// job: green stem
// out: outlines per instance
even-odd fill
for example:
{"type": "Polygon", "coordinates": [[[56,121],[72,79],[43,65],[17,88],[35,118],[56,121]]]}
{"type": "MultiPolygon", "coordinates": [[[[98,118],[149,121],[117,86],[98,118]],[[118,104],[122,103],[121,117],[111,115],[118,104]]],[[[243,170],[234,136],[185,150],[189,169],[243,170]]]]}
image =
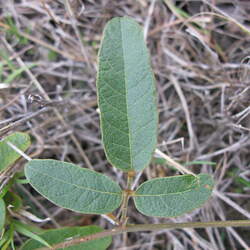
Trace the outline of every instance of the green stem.
{"type": "MultiPolygon", "coordinates": [[[[223,221],[201,222],[197,222],[177,223],[155,224],[140,224],[128,225],[124,227],[123,226],[112,228],[114,229],[107,230],[94,234],[83,237],[76,238],[70,241],[65,242],[53,245],[52,249],[55,250],[61,248],[65,248],[70,246],[75,245],[92,240],[94,240],[99,239],[104,237],[117,235],[123,233],[129,232],[148,231],[156,231],[166,229],[172,229],[195,228],[206,228],[211,227],[215,228],[224,227],[250,227],[250,220],[233,220],[231,221],[223,221]]],[[[48,250],[49,248],[45,247],[47,248],[39,248],[39,250],[48,250]]]]}

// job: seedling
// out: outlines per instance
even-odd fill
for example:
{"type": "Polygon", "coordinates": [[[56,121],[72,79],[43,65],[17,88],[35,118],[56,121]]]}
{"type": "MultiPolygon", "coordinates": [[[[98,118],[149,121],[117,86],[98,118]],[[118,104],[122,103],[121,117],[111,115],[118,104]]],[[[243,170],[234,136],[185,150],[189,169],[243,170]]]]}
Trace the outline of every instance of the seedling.
{"type": "Polygon", "coordinates": [[[162,178],[157,178],[144,182],[135,190],[131,190],[131,185],[135,174],[149,165],[156,147],[158,115],[157,110],[155,80],[151,69],[149,55],[143,37],[143,32],[139,25],[130,18],[113,18],[107,25],[105,29],[99,53],[99,69],[97,79],[98,102],[100,110],[100,117],[103,142],[107,158],[112,165],[127,173],[127,186],[124,190],[115,182],[105,175],[85,168],[81,168],[73,164],[54,160],[32,160],[25,166],[25,174],[30,183],[35,189],[49,200],[62,207],[75,211],[87,214],[109,214],[121,206],[121,215],[118,219],[120,225],[125,226],[127,221],[127,207],[129,198],[132,197],[139,212],[149,216],[173,217],[181,215],[203,205],[207,201],[211,194],[213,184],[212,177],[206,174],[195,175],[185,175],[162,178]]]}
{"type": "MultiPolygon", "coordinates": [[[[156,178],[143,182],[137,189],[132,190],[133,177],[148,166],[156,149],[158,115],[157,110],[155,80],[151,69],[149,55],[143,37],[142,29],[133,19],[126,17],[112,19],[106,26],[99,53],[99,68],[97,78],[97,91],[103,144],[107,158],[111,165],[123,171],[127,177],[127,186],[122,188],[114,180],[103,174],[65,162],[49,159],[43,160],[35,159],[28,162],[25,167],[25,175],[30,184],[42,195],[57,205],[74,211],[86,214],[100,214],[110,217],[118,225],[110,231],[98,232],[100,228],[77,236],[78,229],[59,229],[39,235],[56,249],[62,248],[67,249],[73,245],[75,249],[83,249],[83,244],[89,243],[97,244],[95,249],[105,249],[111,241],[109,236],[124,232],[130,232],[142,230],[154,230],[166,228],[215,226],[219,223],[207,223],[199,224],[191,223],[156,225],[129,225],[127,216],[128,202],[131,197],[139,213],[149,216],[174,217],[184,214],[203,205],[211,196],[213,185],[212,177],[207,174],[186,174],[172,177],[156,178]],[[66,241],[67,237],[80,237],[70,240],[66,241]],[[117,216],[113,214],[119,208],[117,216]],[[105,245],[101,240],[101,238],[106,241],[105,245]]],[[[26,243],[22,249],[40,249],[44,245],[33,240],[26,243]]],[[[219,225],[229,225],[224,223],[219,225]]]]}
{"type": "Polygon", "coordinates": [[[19,178],[23,175],[20,173],[16,173],[12,178],[9,176],[14,175],[8,172],[12,172],[12,166],[21,155],[17,152],[22,152],[26,150],[30,145],[30,139],[28,135],[24,133],[17,132],[10,135],[6,137],[0,141],[0,204],[0,249],[2,250],[9,249],[10,245],[14,250],[14,233],[17,232],[26,236],[34,239],[44,245],[50,246],[44,239],[34,233],[36,229],[16,220],[13,215],[17,216],[21,214],[23,208],[22,199],[18,195],[13,192],[12,188],[13,184],[20,181],[19,178]],[[5,184],[7,177],[11,178],[6,186],[5,184]],[[12,148],[8,145],[12,145],[15,149],[12,148]]]}

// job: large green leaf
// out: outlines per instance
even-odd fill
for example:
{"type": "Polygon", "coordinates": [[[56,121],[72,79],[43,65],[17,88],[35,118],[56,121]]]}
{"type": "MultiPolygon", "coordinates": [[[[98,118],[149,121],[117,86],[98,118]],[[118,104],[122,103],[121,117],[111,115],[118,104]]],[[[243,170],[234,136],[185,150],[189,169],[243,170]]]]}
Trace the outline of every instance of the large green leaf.
{"type": "Polygon", "coordinates": [[[107,158],[116,167],[125,171],[134,170],[139,171],[146,167],[149,163],[156,146],[158,114],[157,112],[155,82],[154,76],[151,69],[149,55],[144,41],[142,29],[133,19],[126,17],[112,19],[106,26],[99,54],[99,68],[97,80],[98,103],[100,110],[102,137],[107,158]]]}
{"type": "Polygon", "coordinates": [[[5,217],[6,213],[5,204],[3,200],[4,199],[0,199],[0,238],[1,236],[1,232],[4,226],[5,221],[5,217]]]}
{"type": "MultiPolygon", "coordinates": [[[[84,227],[68,227],[57,229],[48,230],[45,232],[38,235],[51,245],[59,243],[72,238],[90,235],[99,232],[103,230],[103,229],[97,226],[88,226],[84,227]]],[[[95,240],[83,243],[73,246],[64,248],[60,248],[60,249],[69,250],[91,250],[95,249],[102,250],[106,249],[111,243],[111,237],[104,237],[106,238],[102,238],[95,240]]],[[[44,246],[43,245],[37,241],[33,240],[29,240],[22,246],[21,250],[34,250],[44,246]]]]}
{"type": "Polygon", "coordinates": [[[30,160],[25,167],[25,174],[31,185],[40,193],[48,199],[58,205],[78,212],[93,214],[102,214],[109,213],[119,207],[122,199],[122,192],[120,187],[108,177],[104,175],[88,169],[80,167],[70,163],[53,160],[30,160]]]}
{"type": "Polygon", "coordinates": [[[24,133],[18,132],[17,132],[8,136],[1,141],[0,142],[0,172],[9,166],[9,165],[14,163],[20,156],[20,154],[19,154],[6,143],[8,141],[15,145],[18,148],[23,151],[25,151],[30,145],[30,140],[29,135],[24,133]]]}
{"type": "Polygon", "coordinates": [[[175,217],[181,215],[201,206],[208,200],[211,194],[213,185],[213,181],[210,175],[206,174],[201,174],[196,177],[190,175],[186,175],[171,177],[157,178],[147,181],[140,185],[135,193],[134,199],[136,207],[140,212],[146,215],[150,216],[171,217],[175,217]]]}

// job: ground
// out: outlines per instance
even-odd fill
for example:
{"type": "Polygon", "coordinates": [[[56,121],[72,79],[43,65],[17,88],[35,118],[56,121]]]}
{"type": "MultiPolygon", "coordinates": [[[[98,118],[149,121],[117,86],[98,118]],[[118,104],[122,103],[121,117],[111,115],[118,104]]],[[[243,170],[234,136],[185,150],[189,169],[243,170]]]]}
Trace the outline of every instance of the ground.
{"type": "MultiPolygon", "coordinates": [[[[87,1],[73,0],[13,0],[7,1],[1,0],[0,5],[0,125],[2,129],[12,123],[12,128],[6,132],[25,131],[32,136],[32,145],[26,153],[33,158],[51,158],[71,162],[86,167],[92,166],[95,170],[106,174],[125,187],[125,182],[121,172],[115,169],[107,162],[102,146],[96,98],[96,88],[97,56],[103,29],[108,20],[116,16],[130,16],[142,25],[151,57],[151,61],[156,80],[158,99],[159,123],[158,148],[180,163],[190,163],[187,168],[197,173],[209,173],[213,175],[216,185],[211,199],[201,208],[178,218],[155,218],[138,215],[132,204],[129,213],[131,223],[154,223],[250,219],[249,169],[250,165],[250,79],[249,75],[250,43],[250,5],[249,1],[210,0],[184,1],[156,0],[87,1]],[[30,114],[35,114],[31,119],[25,119],[30,114]],[[193,161],[202,161],[198,165],[193,161]],[[38,112],[45,107],[45,112],[38,112]],[[20,124],[16,121],[24,119],[20,124]]],[[[130,233],[125,239],[119,236],[114,237],[111,249],[155,249],[246,249],[250,245],[249,228],[225,228],[227,229],[171,230],[156,232],[130,233]]],[[[110,223],[100,216],[82,215],[57,207],[42,197],[27,185],[16,184],[15,188],[29,206],[28,210],[40,217],[51,217],[52,221],[40,223],[39,227],[52,228],[63,226],[96,224],[106,228],[110,228],[110,223]]],[[[171,168],[153,163],[142,173],[141,180],[179,174],[171,168]]],[[[13,171],[21,170],[25,160],[20,160],[13,171]]],[[[17,235],[16,240],[17,247],[23,239],[17,235]]]]}

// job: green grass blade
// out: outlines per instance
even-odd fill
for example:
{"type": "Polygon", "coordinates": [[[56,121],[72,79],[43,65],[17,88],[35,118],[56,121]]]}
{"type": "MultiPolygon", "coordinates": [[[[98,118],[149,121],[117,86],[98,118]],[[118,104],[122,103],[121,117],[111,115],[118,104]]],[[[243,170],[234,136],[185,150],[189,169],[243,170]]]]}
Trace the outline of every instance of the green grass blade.
{"type": "Polygon", "coordinates": [[[6,211],[5,204],[3,200],[4,199],[0,199],[0,235],[1,237],[1,233],[4,227],[5,221],[6,211]]]}
{"type": "Polygon", "coordinates": [[[27,69],[29,69],[36,66],[36,64],[30,64],[32,65],[22,67],[13,71],[4,81],[4,82],[8,84],[12,82],[15,78],[19,76],[27,69]]]}
{"type": "Polygon", "coordinates": [[[16,221],[11,223],[15,224],[14,225],[16,231],[34,240],[39,242],[43,245],[47,246],[47,247],[51,248],[51,246],[48,242],[38,235],[34,233],[27,228],[26,228],[25,224],[24,224],[20,222],[16,221]]]}

